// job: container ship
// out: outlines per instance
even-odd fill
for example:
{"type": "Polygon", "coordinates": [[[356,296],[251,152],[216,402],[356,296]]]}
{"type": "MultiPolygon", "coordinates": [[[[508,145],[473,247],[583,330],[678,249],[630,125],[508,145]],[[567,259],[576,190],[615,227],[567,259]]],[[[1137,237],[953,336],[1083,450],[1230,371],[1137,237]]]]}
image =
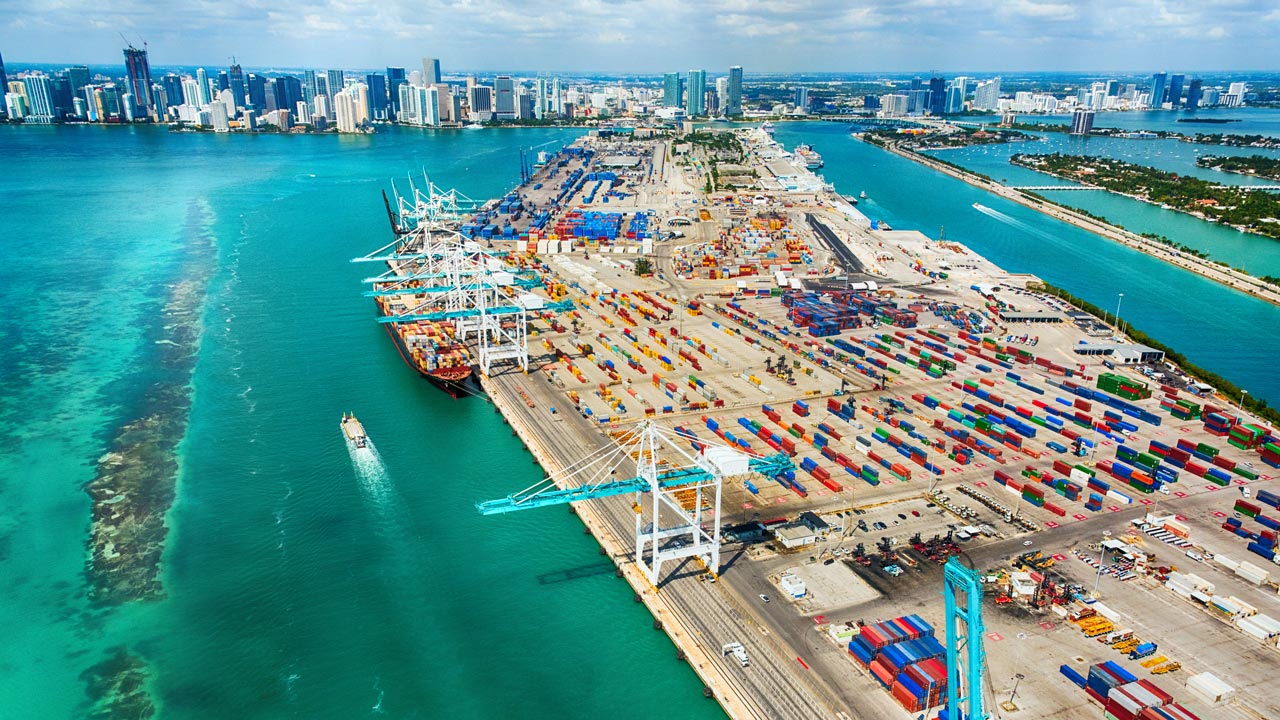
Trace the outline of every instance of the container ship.
{"type": "Polygon", "coordinates": [[[798,145],[795,151],[796,156],[802,160],[807,169],[815,169],[822,168],[825,164],[820,154],[813,150],[811,146],[807,145],[798,145]]]}
{"type": "MultiPolygon", "coordinates": [[[[461,342],[455,340],[455,328],[452,322],[418,320],[418,321],[383,324],[405,363],[455,398],[461,393],[467,392],[466,384],[472,374],[473,359],[470,350],[461,342]]],[[[376,297],[379,314],[383,316],[397,315],[404,311],[402,306],[404,295],[391,296],[380,296],[376,297]]]]}

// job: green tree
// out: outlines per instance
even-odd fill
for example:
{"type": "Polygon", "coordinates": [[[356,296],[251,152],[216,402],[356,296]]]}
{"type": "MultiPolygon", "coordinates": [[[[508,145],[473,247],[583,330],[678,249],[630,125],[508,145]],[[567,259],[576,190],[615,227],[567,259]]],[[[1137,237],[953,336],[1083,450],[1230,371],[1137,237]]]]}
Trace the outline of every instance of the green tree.
{"type": "Polygon", "coordinates": [[[635,274],[638,276],[643,276],[652,274],[653,270],[652,263],[648,258],[642,258],[636,260],[634,268],[635,274]]]}

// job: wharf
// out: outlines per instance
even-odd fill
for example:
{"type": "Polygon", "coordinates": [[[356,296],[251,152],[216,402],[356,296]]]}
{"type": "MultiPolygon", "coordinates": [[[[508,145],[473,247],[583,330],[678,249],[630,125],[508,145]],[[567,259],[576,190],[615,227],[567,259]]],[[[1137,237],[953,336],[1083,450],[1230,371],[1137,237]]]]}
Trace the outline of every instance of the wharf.
{"type": "MultiPolygon", "coordinates": [[[[694,671],[731,718],[800,719],[841,717],[844,710],[821,680],[804,672],[798,662],[783,659],[799,655],[770,635],[725,582],[709,585],[695,581],[696,572],[679,572],[663,580],[661,589],[653,587],[634,562],[634,515],[628,496],[576,504],[573,509],[635,591],[636,600],[645,604],[655,619],[655,628],[663,628],[694,671]],[[742,642],[752,662],[749,673],[716,650],[728,642],[742,642]]],[[[580,415],[561,413],[551,416],[548,409],[561,403],[550,383],[533,381],[515,369],[488,376],[481,375],[481,386],[549,477],[558,475],[575,462],[608,442],[580,415]],[[533,407],[517,394],[517,388],[524,389],[533,407]]]]}

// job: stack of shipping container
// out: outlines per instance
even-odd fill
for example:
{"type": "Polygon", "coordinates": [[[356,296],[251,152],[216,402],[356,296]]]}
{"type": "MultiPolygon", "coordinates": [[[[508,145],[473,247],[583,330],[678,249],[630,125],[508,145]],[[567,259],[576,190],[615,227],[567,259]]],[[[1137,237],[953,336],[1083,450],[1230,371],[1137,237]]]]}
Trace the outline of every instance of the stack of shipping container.
{"type": "Polygon", "coordinates": [[[848,652],[860,666],[866,669],[909,712],[919,712],[943,703],[948,679],[944,660],[946,652],[945,647],[935,638],[933,628],[916,614],[861,627],[858,634],[848,643],[848,652]]]}

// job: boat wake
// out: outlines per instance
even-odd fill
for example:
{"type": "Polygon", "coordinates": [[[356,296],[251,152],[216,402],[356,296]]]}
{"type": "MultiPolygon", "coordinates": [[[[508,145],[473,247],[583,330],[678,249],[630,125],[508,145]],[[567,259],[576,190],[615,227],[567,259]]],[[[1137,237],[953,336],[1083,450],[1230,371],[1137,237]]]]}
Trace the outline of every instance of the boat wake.
{"type": "Polygon", "coordinates": [[[1057,240],[1053,234],[1041,229],[1035,227],[1006,214],[980,204],[974,202],[973,207],[980,212],[993,218],[1005,224],[1021,230],[1027,233],[1045,240],[1057,240]]]}
{"type": "Polygon", "coordinates": [[[367,439],[364,447],[359,447],[343,434],[357,479],[365,493],[380,506],[385,506],[390,499],[391,489],[388,474],[376,447],[371,439],[367,439]]]}

